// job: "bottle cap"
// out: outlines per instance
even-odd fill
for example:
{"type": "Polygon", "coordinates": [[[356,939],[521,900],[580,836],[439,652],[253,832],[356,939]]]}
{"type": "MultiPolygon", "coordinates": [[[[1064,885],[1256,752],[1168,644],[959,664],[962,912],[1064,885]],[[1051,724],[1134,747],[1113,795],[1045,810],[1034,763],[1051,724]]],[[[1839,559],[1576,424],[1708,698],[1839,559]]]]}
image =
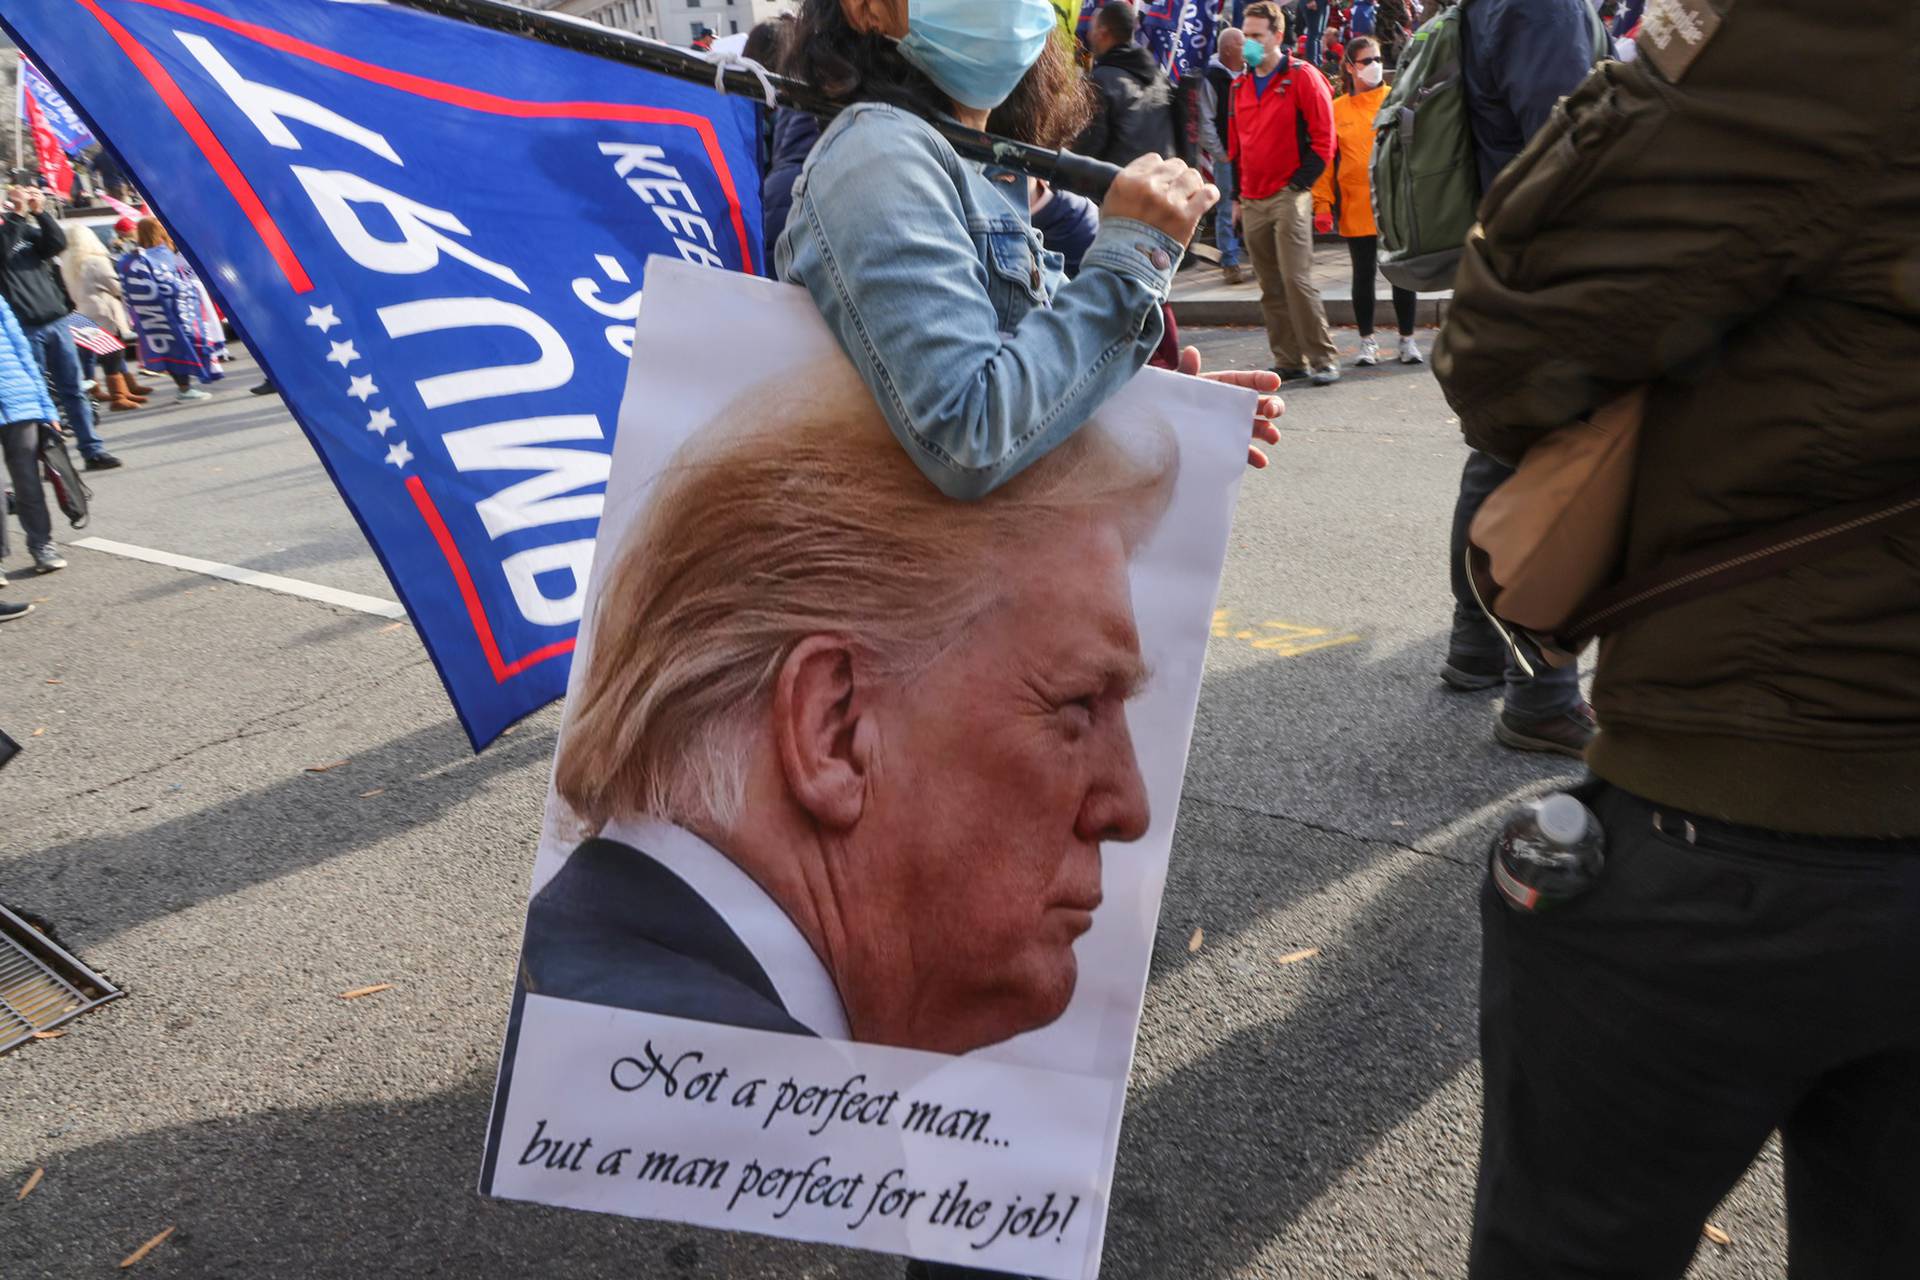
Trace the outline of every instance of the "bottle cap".
{"type": "Polygon", "coordinates": [[[1559,792],[1542,800],[1536,811],[1536,819],[1542,833],[1556,844],[1569,845],[1577,842],[1587,833],[1588,813],[1583,803],[1569,795],[1559,792]]]}

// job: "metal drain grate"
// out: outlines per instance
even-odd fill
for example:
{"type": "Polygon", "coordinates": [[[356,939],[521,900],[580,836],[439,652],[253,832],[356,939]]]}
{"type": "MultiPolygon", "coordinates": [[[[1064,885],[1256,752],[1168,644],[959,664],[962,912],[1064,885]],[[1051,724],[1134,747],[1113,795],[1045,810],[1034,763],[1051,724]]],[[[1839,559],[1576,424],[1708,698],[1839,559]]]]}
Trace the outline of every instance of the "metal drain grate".
{"type": "Polygon", "coordinates": [[[47,1031],[123,993],[8,909],[0,906],[0,1054],[10,1050],[39,1032],[47,1031]]]}

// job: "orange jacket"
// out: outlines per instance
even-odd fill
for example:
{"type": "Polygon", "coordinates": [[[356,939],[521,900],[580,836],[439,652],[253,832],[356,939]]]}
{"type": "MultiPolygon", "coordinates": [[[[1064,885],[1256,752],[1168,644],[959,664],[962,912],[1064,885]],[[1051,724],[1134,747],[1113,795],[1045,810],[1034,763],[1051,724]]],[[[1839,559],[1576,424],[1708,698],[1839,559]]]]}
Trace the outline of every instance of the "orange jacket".
{"type": "Polygon", "coordinates": [[[1357,238],[1377,235],[1372,206],[1370,164],[1375,143],[1374,120],[1389,89],[1384,84],[1370,91],[1338,97],[1333,103],[1335,159],[1314,185],[1313,196],[1316,214],[1332,209],[1338,200],[1339,211],[1337,230],[1342,237],[1357,238]]]}

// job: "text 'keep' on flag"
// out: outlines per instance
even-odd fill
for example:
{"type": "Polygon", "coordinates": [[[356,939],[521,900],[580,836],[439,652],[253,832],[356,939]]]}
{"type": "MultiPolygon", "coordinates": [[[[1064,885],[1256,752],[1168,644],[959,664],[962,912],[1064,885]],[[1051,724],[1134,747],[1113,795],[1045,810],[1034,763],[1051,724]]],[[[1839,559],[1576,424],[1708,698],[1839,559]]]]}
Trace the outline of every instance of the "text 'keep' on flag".
{"type": "Polygon", "coordinates": [[[282,393],[376,551],[432,656],[475,748],[564,691],[605,491],[614,425],[630,361],[644,261],[652,254],[746,272],[761,265],[756,105],[662,75],[398,7],[329,0],[42,0],[0,20],[147,195],[282,393]]]}

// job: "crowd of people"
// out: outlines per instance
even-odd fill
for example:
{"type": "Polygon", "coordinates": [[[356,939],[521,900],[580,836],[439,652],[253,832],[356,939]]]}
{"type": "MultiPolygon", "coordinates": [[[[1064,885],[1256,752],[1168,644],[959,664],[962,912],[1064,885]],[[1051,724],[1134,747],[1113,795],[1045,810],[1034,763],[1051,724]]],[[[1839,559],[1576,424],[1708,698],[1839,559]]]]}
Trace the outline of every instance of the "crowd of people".
{"type": "MultiPolygon", "coordinates": [[[[62,224],[56,198],[36,185],[18,181],[6,190],[4,216],[0,216],[0,438],[11,498],[34,573],[49,573],[67,567],[53,540],[51,509],[43,482],[43,459],[53,451],[65,456],[71,439],[86,473],[119,469],[123,461],[109,451],[100,431],[100,415],[146,408],[153,392],[128,352],[141,330],[126,302],[126,280],[139,279],[186,342],[168,346],[169,357],[153,357],[175,384],[177,403],[208,399],[199,383],[217,380],[225,353],[219,316],[210,298],[156,219],[123,217],[116,223],[110,246],[85,226],[62,224]]],[[[31,604],[0,599],[0,622],[31,613],[31,604]]],[[[6,586],[7,532],[0,520],[0,587],[6,586]]]]}

